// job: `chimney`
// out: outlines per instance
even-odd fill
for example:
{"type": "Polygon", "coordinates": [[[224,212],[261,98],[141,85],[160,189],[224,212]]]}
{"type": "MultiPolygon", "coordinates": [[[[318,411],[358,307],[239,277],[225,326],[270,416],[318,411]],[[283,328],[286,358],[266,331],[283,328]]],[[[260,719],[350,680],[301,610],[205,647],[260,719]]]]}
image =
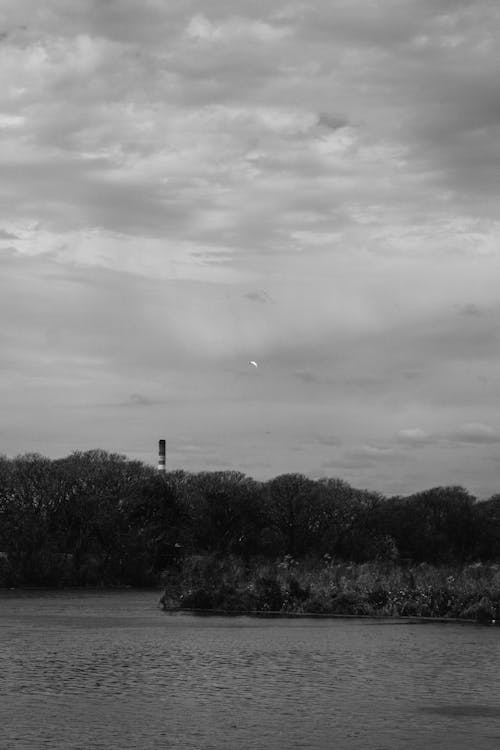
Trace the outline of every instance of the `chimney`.
{"type": "Polygon", "coordinates": [[[166,444],[164,439],[160,439],[159,442],[158,468],[158,471],[164,473],[166,470],[166,444]]]}

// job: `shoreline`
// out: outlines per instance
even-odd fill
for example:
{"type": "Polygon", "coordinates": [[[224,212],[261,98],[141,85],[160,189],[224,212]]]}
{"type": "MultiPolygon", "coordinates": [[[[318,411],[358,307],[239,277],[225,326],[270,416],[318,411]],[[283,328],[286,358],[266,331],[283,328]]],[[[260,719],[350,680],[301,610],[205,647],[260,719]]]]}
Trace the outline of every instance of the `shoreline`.
{"type": "Polygon", "coordinates": [[[189,608],[161,608],[166,615],[197,615],[201,617],[223,616],[228,617],[253,617],[263,619],[322,619],[357,620],[385,622],[389,624],[430,624],[437,623],[441,624],[486,625],[500,625],[495,619],[488,622],[481,622],[472,618],[440,617],[420,617],[416,616],[408,617],[397,615],[364,615],[333,613],[285,612],[279,611],[258,611],[220,610],[216,609],[212,610],[189,608]]]}

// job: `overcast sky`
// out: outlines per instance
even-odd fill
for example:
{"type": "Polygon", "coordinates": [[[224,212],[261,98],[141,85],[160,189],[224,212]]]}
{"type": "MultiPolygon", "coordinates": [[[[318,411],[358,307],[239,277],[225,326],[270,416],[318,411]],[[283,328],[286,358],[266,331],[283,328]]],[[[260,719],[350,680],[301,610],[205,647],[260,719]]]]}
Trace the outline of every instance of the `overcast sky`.
{"type": "Polygon", "coordinates": [[[500,179],[500,7],[488,0],[246,0],[3,0],[0,7],[0,315],[0,450],[10,456],[33,450],[54,457],[98,447],[155,463],[159,437],[167,440],[167,467],[191,470],[236,469],[260,479],[290,471],[342,478],[358,487],[404,494],[437,485],[461,484],[482,498],[500,490],[500,179]]]}

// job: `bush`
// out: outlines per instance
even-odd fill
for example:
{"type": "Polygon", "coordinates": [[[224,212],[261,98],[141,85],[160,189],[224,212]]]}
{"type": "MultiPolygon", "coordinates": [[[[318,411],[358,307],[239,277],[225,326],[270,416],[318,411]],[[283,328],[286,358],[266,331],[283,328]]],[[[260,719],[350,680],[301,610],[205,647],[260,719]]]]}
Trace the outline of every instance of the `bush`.
{"type": "Polygon", "coordinates": [[[283,608],[283,603],[284,597],[280,586],[276,578],[266,577],[259,577],[255,582],[254,586],[255,602],[256,609],[264,611],[281,611],[283,608]]]}
{"type": "Polygon", "coordinates": [[[332,596],[330,608],[330,612],[334,614],[346,614],[350,615],[363,614],[367,614],[367,606],[358,593],[352,592],[342,592],[332,596]]]}
{"type": "Polygon", "coordinates": [[[197,588],[189,591],[185,594],[181,595],[180,600],[181,607],[187,609],[195,609],[206,610],[215,609],[215,601],[212,593],[203,588],[197,588]]]}
{"type": "Polygon", "coordinates": [[[492,620],[496,618],[496,609],[489,597],[483,596],[480,600],[473,603],[466,608],[462,613],[462,617],[468,619],[474,619],[478,622],[484,624],[491,622],[492,620]]]}
{"type": "Polygon", "coordinates": [[[367,599],[368,603],[374,607],[375,609],[379,609],[383,607],[388,603],[389,597],[388,592],[380,586],[368,592],[367,599]]]}
{"type": "Polygon", "coordinates": [[[500,612],[500,578],[496,568],[486,566],[470,568],[435,567],[428,565],[405,567],[384,563],[339,564],[329,560],[283,561],[272,564],[261,560],[250,563],[233,558],[221,559],[209,555],[186,560],[180,569],[173,569],[163,578],[166,585],[165,597],[168,601],[175,600],[184,608],[212,610],[216,609],[231,612],[265,612],[418,617],[454,617],[490,621],[500,612]]]}

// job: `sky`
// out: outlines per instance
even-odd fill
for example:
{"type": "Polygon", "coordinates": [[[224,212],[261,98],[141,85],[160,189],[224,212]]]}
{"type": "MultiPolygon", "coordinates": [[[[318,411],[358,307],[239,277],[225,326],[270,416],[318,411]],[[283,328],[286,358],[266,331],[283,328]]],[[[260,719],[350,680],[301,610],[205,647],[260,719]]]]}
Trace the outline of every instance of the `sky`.
{"type": "Polygon", "coordinates": [[[500,6],[490,0],[253,0],[2,0],[0,16],[0,451],[9,456],[36,451],[51,458],[97,447],[155,464],[159,437],[166,439],[168,469],[239,470],[259,480],[294,471],[316,478],[330,476],[386,494],[407,494],[439,485],[462,485],[480,498],[500,491],[500,220],[498,215],[500,160],[500,6]]]}

